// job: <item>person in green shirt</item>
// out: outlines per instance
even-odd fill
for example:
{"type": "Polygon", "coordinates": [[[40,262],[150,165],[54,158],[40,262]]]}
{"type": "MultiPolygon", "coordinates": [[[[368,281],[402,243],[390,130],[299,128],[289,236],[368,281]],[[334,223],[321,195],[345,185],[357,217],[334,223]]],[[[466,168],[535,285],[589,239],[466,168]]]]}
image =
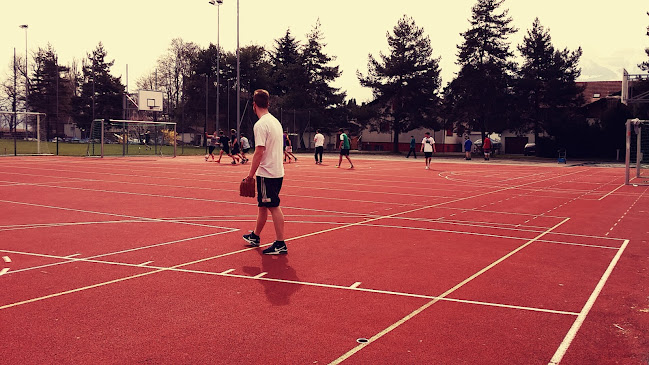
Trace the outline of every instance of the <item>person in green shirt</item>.
{"type": "Polygon", "coordinates": [[[410,158],[409,157],[411,153],[413,154],[415,159],[417,158],[415,149],[416,145],[416,141],[414,136],[411,136],[410,147],[408,154],[407,154],[406,158],[410,158]]]}
{"type": "Polygon", "coordinates": [[[349,156],[350,147],[351,147],[349,138],[342,128],[339,129],[340,135],[340,152],[339,161],[336,167],[339,168],[342,161],[343,156],[345,156],[349,162],[350,164],[350,168],[354,167],[352,162],[349,156]]]}

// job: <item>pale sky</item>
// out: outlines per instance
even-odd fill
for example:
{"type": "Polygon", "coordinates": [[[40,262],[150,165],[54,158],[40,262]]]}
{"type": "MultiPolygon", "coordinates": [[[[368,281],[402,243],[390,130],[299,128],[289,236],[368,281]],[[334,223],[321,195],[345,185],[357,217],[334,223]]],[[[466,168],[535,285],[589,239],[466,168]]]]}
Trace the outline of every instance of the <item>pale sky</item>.
{"type": "MultiPolygon", "coordinates": [[[[27,38],[31,64],[33,51],[50,43],[58,53],[60,64],[67,64],[74,58],[81,60],[102,41],[110,59],[116,60],[111,72],[125,81],[127,63],[129,91],[134,92],[137,79],[154,69],[159,56],[165,53],[173,37],[195,43],[204,48],[217,41],[217,7],[209,4],[207,0],[164,1],[132,0],[89,1],[85,0],[3,0],[0,15],[0,76],[4,79],[10,75],[14,46],[18,54],[25,53],[25,30],[18,28],[22,24],[28,24],[27,38]]],[[[385,1],[351,0],[307,1],[299,0],[240,0],[240,46],[256,44],[273,48],[275,39],[282,37],[288,28],[298,41],[303,42],[319,17],[327,46],[324,52],[337,58],[334,64],[339,65],[344,73],[335,84],[360,102],[371,100],[371,90],[361,87],[356,76],[357,69],[366,74],[368,54],[378,56],[379,52],[387,50],[386,32],[390,31],[404,14],[412,17],[431,39],[435,57],[441,57],[443,85],[451,81],[458,70],[456,45],[462,42],[460,34],[468,29],[471,9],[477,0],[430,1],[414,0],[385,1]]],[[[621,80],[622,69],[626,68],[631,73],[641,73],[636,65],[648,59],[643,50],[649,45],[647,34],[649,3],[645,0],[597,1],[589,0],[548,0],[541,2],[526,0],[507,0],[504,4],[519,31],[510,38],[512,50],[520,43],[536,17],[549,29],[555,48],[583,49],[581,80],[621,80]]],[[[236,51],[237,0],[225,0],[220,9],[220,44],[227,51],[236,51]]]]}

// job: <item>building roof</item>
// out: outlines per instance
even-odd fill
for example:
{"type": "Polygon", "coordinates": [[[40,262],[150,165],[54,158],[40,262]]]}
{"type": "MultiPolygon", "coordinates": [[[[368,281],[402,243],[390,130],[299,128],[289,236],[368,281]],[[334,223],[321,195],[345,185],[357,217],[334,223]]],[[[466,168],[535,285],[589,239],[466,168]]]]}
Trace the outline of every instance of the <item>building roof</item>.
{"type": "Polygon", "coordinates": [[[591,81],[589,82],[577,82],[576,84],[581,87],[584,87],[583,95],[585,104],[589,104],[605,98],[621,98],[622,81],[591,81]]]}

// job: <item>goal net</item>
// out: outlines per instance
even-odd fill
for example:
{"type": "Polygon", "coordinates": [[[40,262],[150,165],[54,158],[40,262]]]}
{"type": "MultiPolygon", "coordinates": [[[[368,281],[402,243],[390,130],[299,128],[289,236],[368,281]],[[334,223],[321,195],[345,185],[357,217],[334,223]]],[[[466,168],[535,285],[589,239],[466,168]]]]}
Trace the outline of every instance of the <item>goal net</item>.
{"type": "Polygon", "coordinates": [[[627,120],[626,131],[626,147],[625,170],[626,175],[625,182],[628,186],[629,184],[638,185],[649,185],[649,120],[642,120],[634,119],[632,120],[627,120]]]}
{"type": "Polygon", "coordinates": [[[177,142],[176,123],[168,122],[135,121],[129,120],[97,119],[93,121],[91,125],[87,150],[87,156],[143,156],[150,155],[176,157],[176,148],[177,142]]]}
{"type": "Polygon", "coordinates": [[[35,112],[18,112],[0,111],[0,153],[4,155],[42,155],[51,154],[49,140],[53,137],[48,128],[48,124],[45,118],[46,114],[35,112]]]}

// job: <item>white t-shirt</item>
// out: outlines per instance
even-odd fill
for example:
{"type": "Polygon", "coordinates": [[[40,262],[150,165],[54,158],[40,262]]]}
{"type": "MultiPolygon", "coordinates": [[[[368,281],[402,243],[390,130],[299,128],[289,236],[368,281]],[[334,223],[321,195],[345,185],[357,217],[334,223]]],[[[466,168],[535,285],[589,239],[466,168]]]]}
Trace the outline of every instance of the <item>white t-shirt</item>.
{"type": "Polygon", "coordinates": [[[256,147],[261,146],[265,146],[265,151],[263,155],[258,170],[257,168],[256,176],[271,178],[279,178],[284,176],[283,158],[284,154],[283,149],[283,130],[279,121],[271,114],[267,113],[258,120],[253,127],[256,147]]]}
{"type": "Polygon", "coordinates": [[[321,133],[317,133],[314,138],[315,146],[316,147],[323,147],[324,145],[325,138],[324,137],[321,133]]]}
{"type": "Polygon", "coordinates": [[[243,135],[240,139],[242,146],[243,149],[247,149],[250,148],[249,140],[244,136],[243,135]]]}
{"type": "Polygon", "coordinates": [[[433,152],[433,146],[435,143],[434,139],[431,137],[427,137],[429,138],[424,137],[422,140],[422,144],[424,147],[424,152],[433,152]]]}

